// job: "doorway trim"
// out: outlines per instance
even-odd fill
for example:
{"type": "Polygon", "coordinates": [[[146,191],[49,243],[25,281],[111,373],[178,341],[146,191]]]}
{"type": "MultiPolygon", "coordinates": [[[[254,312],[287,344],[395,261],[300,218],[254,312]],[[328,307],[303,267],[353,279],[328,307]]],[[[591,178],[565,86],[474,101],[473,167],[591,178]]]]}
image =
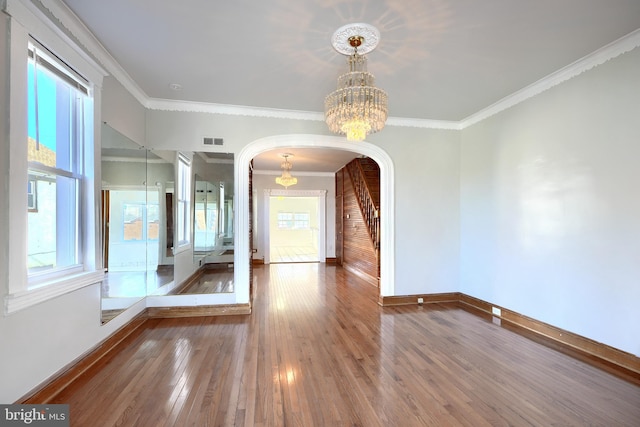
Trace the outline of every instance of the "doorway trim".
{"type": "Polygon", "coordinates": [[[326,202],[327,190],[298,190],[264,189],[264,218],[263,220],[265,241],[263,251],[265,255],[265,263],[271,263],[270,238],[270,199],[272,196],[295,197],[312,197],[317,198],[318,244],[317,248],[318,254],[318,262],[322,263],[326,263],[326,202]]]}
{"type": "Polygon", "coordinates": [[[349,141],[342,137],[306,134],[292,134],[265,137],[249,143],[238,152],[235,173],[236,197],[235,222],[236,226],[234,264],[234,281],[236,285],[236,303],[249,303],[249,279],[251,252],[249,245],[249,213],[252,208],[249,204],[249,168],[251,160],[260,153],[279,148],[333,148],[362,154],[375,160],[380,167],[381,237],[380,260],[380,296],[393,296],[395,289],[395,235],[394,169],[392,160],[382,148],[364,141],[360,142],[349,141]]]}

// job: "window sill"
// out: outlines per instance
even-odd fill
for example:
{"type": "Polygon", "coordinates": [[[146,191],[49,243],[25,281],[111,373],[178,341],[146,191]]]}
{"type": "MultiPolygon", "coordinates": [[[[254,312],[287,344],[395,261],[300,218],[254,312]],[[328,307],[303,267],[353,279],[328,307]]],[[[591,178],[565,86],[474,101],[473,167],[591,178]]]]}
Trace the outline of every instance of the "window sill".
{"type": "Polygon", "coordinates": [[[191,245],[190,241],[179,246],[174,247],[173,253],[174,255],[179,254],[188,250],[191,249],[191,245]]]}
{"type": "Polygon", "coordinates": [[[104,279],[104,270],[84,272],[64,277],[44,283],[39,287],[29,290],[7,295],[5,298],[5,314],[10,314],[54,298],[74,291],[92,284],[98,283],[104,279]]]}

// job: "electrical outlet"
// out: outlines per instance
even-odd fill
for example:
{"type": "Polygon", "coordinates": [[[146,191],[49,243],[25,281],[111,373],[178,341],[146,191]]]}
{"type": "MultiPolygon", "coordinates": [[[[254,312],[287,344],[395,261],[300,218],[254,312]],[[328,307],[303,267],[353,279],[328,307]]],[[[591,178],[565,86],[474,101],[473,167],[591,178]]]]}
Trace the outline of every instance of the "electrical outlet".
{"type": "Polygon", "coordinates": [[[423,304],[424,300],[422,297],[419,297],[418,300],[418,304],[421,304],[419,305],[423,304]]]}
{"type": "Polygon", "coordinates": [[[495,316],[501,316],[501,309],[496,307],[492,307],[492,314],[495,316]]]}

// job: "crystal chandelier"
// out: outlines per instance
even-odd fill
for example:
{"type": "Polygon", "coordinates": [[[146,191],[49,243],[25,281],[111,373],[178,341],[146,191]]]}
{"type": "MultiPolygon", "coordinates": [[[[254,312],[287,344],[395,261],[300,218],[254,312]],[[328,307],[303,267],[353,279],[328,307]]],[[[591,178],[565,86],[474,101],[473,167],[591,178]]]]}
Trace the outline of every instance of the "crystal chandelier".
{"type": "Polygon", "coordinates": [[[292,176],[291,176],[290,172],[292,165],[288,160],[289,157],[293,157],[293,154],[285,153],[280,155],[285,159],[281,164],[282,174],[281,176],[275,179],[276,183],[285,187],[285,189],[293,185],[297,184],[297,178],[292,176]]]}
{"type": "Polygon", "coordinates": [[[327,125],[332,132],[344,135],[351,141],[363,141],[368,134],[380,131],[384,126],[388,115],[387,100],[387,93],[383,90],[375,87],[373,75],[367,71],[365,54],[373,50],[377,45],[380,37],[377,29],[367,24],[351,24],[337,29],[332,38],[332,44],[337,51],[348,56],[348,72],[338,77],[337,90],[328,95],[325,99],[325,117],[327,125]]]}

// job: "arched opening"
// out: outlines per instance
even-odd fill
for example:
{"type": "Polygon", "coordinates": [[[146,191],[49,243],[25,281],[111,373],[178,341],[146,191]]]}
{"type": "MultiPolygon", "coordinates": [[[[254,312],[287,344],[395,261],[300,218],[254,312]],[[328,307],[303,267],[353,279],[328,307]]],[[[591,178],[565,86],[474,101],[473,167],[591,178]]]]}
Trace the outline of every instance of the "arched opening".
{"type": "Polygon", "coordinates": [[[243,148],[237,156],[235,175],[236,189],[236,205],[235,216],[236,232],[234,267],[234,281],[236,285],[236,303],[241,304],[249,302],[249,273],[250,269],[249,224],[249,197],[248,193],[249,185],[249,164],[255,156],[266,151],[282,148],[329,148],[349,151],[365,155],[376,161],[380,167],[380,206],[381,219],[380,232],[381,236],[380,265],[380,296],[387,296],[394,295],[395,240],[394,235],[394,176],[393,163],[387,153],[379,147],[367,142],[351,142],[342,137],[315,135],[298,134],[294,135],[278,135],[259,139],[250,143],[243,148]]]}

